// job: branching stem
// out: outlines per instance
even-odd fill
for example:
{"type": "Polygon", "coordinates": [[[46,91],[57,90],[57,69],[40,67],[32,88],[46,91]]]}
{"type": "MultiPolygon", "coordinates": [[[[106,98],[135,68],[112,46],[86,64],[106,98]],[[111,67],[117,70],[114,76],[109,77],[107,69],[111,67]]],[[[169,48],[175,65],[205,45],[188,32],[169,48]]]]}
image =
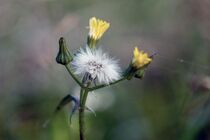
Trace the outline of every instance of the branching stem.
{"type": "Polygon", "coordinates": [[[75,81],[81,88],[85,88],[78,78],[74,75],[69,65],[65,65],[66,68],[69,73],[75,81]]]}
{"type": "Polygon", "coordinates": [[[112,85],[116,84],[126,79],[128,77],[123,77],[120,79],[113,82],[109,84],[104,84],[93,87],[89,87],[91,86],[91,82],[88,83],[87,86],[84,86],[80,81],[74,74],[69,65],[65,65],[66,68],[68,72],[75,81],[81,88],[80,93],[80,100],[79,117],[79,126],[80,140],[85,140],[85,123],[84,116],[85,116],[84,112],[85,110],[87,97],[89,92],[95,90],[99,89],[112,85]]]}
{"type": "Polygon", "coordinates": [[[122,77],[122,78],[113,82],[109,84],[104,84],[100,85],[90,88],[87,89],[90,91],[91,91],[103,88],[109,86],[116,84],[126,79],[126,77],[122,77]]]}

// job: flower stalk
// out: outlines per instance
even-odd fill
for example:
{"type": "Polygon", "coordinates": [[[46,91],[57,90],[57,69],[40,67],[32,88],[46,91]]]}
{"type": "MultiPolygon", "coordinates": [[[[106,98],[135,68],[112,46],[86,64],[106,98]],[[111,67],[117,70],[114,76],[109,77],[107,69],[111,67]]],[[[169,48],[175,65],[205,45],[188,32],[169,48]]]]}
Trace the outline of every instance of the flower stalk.
{"type": "Polygon", "coordinates": [[[65,66],[67,70],[70,75],[74,80],[81,88],[85,88],[78,78],[77,79],[76,74],[75,76],[69,65],[65,65],[65,66]]]}
{"type": "Polygon", "coordinates": [[[69,74],[73,79],[80,87],[80,99],[76,99],[76,98],[70,95],[69,95],[62,99],[59,105],[58,104],[59,110],[63,108],[66,104],[72,101],[75,103],[71,116],[72,116],[75,111],[79,109],[79,126],[80,140],[86,140],[85,135],[85,110],[89,107],[86,107],[86,102],[88,97],[88,93],[92,91],[107,87],[116,84],[125,80],[131,80],[133,77],[142,79],[145,73],[145,69],[151,62],[153,58],[143,51],[139,51],[137,47],[134,50],[133,54],[134,56],[130,64],[126,70],[122,73],[117,61],[110,57],[105,53],[103,53],[101,49],[96,46],[98,42],[103,35],[108,29],[110,25],[108,22],[93,17],[89,21],[89,33],[87,39],[87,43],[85,48],[82,48],[73,55],[68,51],[66,43],[64,37],[60,38],[59,43],[59,50],[58,54],[56,58],[57,63],[64,65],[67,70],[69,74]],[[82,81],[76,76],[79,75],[83,77],[82,81]]]}
{"type": "Polygon", "coordinates": [[[81,88],[80,95],[80,101],[79,116],[79,128],[80,136],[80,140],[85,140],[85,120],[83,119],[85,119],[84,115],[85,116],[84,114],[86,101],[87,100],[88,92],[89,92],[87,88],[88,87],[89,87],[91,83],[88,83],[88,84],[86,88],[86,89],[81,88]]]}

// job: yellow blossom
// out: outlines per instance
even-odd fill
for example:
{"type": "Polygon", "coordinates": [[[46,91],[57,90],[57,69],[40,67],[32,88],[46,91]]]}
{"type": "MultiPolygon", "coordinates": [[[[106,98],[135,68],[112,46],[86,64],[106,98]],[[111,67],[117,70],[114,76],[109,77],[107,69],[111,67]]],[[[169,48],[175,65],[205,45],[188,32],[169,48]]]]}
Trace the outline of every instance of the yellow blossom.
{"type": "Polygon", "coordinates": [[[95,40],[99,40],[107,29],[108,29],[110,25],[111,24],[107,22],[100,19],[95,19],[97,18],[93,17],[89,20],[89,30],[90,28],[89,33],[89,37],[95,40]]]}
{"type": "Polygon", "coordinates": [[[134,66],[134,67],[138,69],[143,67],[149,64],[152,60],[153,59],[149,57],[148,54],[143,52],[144,51],[139,51],[137,47],[136,46],[133,52],[134,57],[133,55],[132,65],[134,66]]]}

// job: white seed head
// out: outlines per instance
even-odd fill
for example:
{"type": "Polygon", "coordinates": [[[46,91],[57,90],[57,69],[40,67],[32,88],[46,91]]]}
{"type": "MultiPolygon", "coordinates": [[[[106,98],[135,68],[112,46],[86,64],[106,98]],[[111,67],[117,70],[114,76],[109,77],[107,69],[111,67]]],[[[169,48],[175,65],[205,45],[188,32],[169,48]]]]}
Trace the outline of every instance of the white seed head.
{"type": "Polygon", "coordinates": [[[97,78],[100,83],[102,83],[109,84],[109,83],[119,79],[121,71],[117,61],[112,58],[111,58],[105,53],[103,53],[101,49],[90,49],[89,47],[85,47],[84,49],[81,48],[77,54],[75,56],[72,62],[73,67],[75,72],[75,74],[84,76],[86,73],[90,74],[92,79],[93,79],[97,78]]]}

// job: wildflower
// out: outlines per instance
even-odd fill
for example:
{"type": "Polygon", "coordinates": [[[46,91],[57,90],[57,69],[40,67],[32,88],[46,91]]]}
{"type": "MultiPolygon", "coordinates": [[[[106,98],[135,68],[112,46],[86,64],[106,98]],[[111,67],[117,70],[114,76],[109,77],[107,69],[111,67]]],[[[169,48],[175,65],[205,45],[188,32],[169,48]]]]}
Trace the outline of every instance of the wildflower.
{"type": "Polygon", "coordinates": [[[99,40],[109,27],[110,25],[111,24],[107,22],[100,19],[95,19],[97,18],[93,17],[89,20],[89,30],[90,28],[89,32],[88,41],[88,46],[91,47],[95,47],[96,44],[98,40],[99,40]]]}
{"type": "Polygon", "coordinates": [[[148,56],[148,54],[143,52],[144,51],[139,51],[137,47],[135,47],[133,53],[134,56],[133,57],[132,61],[130,65],[127,69],[125,73],[125,77],[126,76],[128,80],[132,79],[133,77],[141,79],[144,77],[145,72],[145,68],[151,63],[152,59],[153,56],[148,56]]]}
{"type": "Polygon", "coordinates": [[[95,82],[96,78],[97,79],[99,83],[103,83],[108,84],[113,81],[118,80],[120,77],[120,69],[117,63],[117,61],[111,58],[105,53],[103,53],[101,49],[91,49],[88,47],[87,47],[83,49],[81,48],[77,54],[75,56],[73,61],[72,62],[73,67],[75,71],[75,74],[80,75],[84,75],[83,82],[87,81],[88,80],[95,82]]]}
{"type": "Polygon", "coordinates": [[[142,52],[144,51],[139,51],[137,47],[136,46],[133,52],[134,57],[133,58],[132,62],[133,68],[134,66],[137,70],[138,69],[148,65],[152,60],[152,58],[147,55],[149,54],[142,52]]]}

